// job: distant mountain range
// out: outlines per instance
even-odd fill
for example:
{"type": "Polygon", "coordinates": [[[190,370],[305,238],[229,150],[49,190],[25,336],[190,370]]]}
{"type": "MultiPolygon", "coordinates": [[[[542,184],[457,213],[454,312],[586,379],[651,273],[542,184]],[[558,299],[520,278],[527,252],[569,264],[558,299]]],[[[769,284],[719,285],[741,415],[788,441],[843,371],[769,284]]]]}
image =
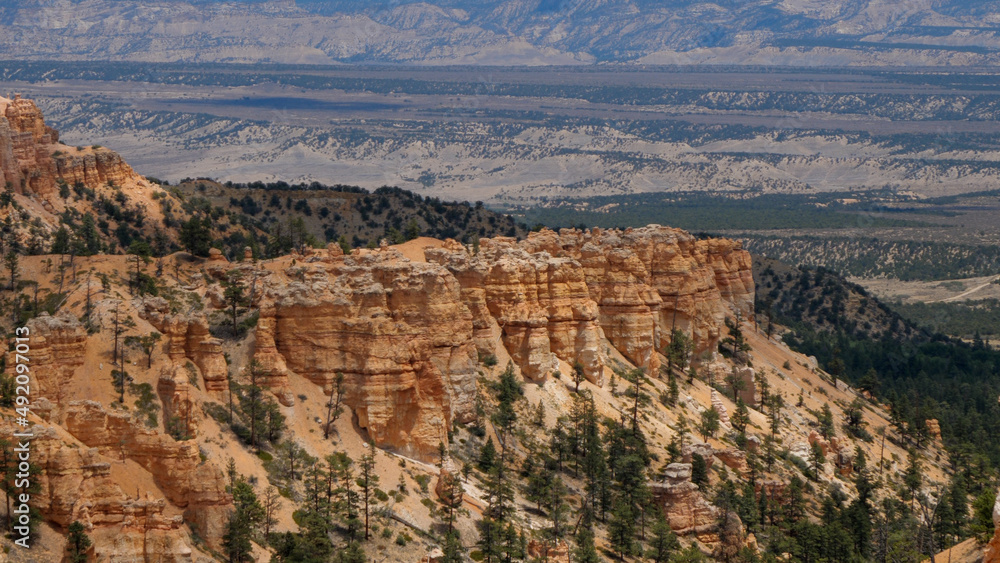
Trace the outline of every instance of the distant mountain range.
{"type": "Polygon", "coordinates": [[[652,64],[871,65],[985,65],[1000,62],[1000,2],[941,0],[718,0],[714,3],[689,0],[484,0],[476,2],[455,0],[405,1],[310,0],[258,2],[94,0],[35,0],[0,4],[0,57],[21,59],[102,60],[324,64],[353,63],[480,64],[581,64],[620,62],[652,64]]]}

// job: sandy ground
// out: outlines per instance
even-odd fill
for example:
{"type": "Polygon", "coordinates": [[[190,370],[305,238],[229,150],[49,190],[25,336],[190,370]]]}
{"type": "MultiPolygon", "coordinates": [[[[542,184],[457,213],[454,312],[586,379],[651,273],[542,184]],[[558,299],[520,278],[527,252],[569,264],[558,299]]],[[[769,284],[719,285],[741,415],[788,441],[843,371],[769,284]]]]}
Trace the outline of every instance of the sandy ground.
{"type": "Polygon", "coordinates": [[[978,300],[992,298],[1000,298],[1000,285],[993,282],[1000,279],[1000,275],[940,281],[913,281],[905,282],[896,280],[882,279],[850,278],[850,281],[860,285],[880,299],[887,301],[901,300],[905,303],[920,303],[953,302],[967,300],[978,300]]]}
{"type": "Polygon", "coordinates": [[[932,558],[925,559],[923,563],[980,563],[983,557],[983,548],[976,542],[974,538],[970,538],[949,549],[943,551],[937,554],[932,558]]]}

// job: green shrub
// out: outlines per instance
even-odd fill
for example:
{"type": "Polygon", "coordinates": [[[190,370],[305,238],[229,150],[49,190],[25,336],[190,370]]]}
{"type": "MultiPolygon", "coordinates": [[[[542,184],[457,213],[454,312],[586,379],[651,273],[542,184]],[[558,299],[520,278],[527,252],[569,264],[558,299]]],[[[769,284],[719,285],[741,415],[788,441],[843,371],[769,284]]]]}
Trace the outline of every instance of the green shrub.
{"type": "Polygon", "coordinates": [[[413,477],[418,484],[422,493],[428,493],[428,486],[430,479],[429,475],[423,474],[419,474],[413,477]]]}

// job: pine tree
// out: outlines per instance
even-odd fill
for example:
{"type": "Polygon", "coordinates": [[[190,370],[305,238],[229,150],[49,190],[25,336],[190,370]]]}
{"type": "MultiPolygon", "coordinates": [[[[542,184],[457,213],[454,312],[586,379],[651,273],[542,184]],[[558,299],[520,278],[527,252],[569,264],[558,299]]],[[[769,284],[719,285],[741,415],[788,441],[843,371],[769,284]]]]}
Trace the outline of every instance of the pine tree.
{"type": "Polygon", "coordinates": [[[812,469],[812,473],[811,477],[815,480],[818,480],[821,474],[826,461],[822,448],[818,442],[813,442],[810,447],[809,460],[810,466],[812,469]]]}
{"type": "Polygon", "coordinates": [[[675,368],[682,372],[687,368],[688,358],[693,346],[688,335],[681,330],[674,328],[671,332],[671,340],[665,351],[665,355],[668,361],[667,371],[668,377],[673,378],[675,368]]]}
{"type": "Polygon", "coordinates": [[[592,396],[588,396],[585,405],[581,422],[581,436],[583,447],[583,472],[586,478],[586,490],[592,515],[600,514],[603,522],[607,510],[610,506],[611,497],[609,483],[609,471],[603,442],[598,424],[596,409],[592,396]]]}
{"type": "Polygon", "coordinates": [[[343,411],[343,406],[342,406],[345,388],[344,385],[344,374],[340,372],[336,372],[334,378],[334,384],[327,406],[327,420],[324,426],[324,439],[328,439],[332,427],[343,411]]]}
{"type": "Polygon", "coordinates": [[[141,336],[134,335],[128,336],[124,339],[124,345],[140,349],[147,357],[147,368],[151,368],[152,357],[157,343],[162,339],[162,334],[158,332],[152,332],[147,335],[141,336]]]}
{"type": "Polygon", "coordinates": [[[453,529],[445,534],[444,541],[442,548],[443,555],[438,561],[438,563],[465,563],[464,549],[460,541],[460,536],[457,530],[453,529]]]}
{"type": "Polygon", "coordinates": [[[824,403],[820,414],[817,418],[820,433],[824,438],[828,440],[835,435],[835,429],[833,415],[828,403],[824,403]]]}
{"type": "Polygon", "coordinates": [[[908,452],[908,465],[905,471],[903,480],[910,499],[914,498],[916,492],[922,484],[923,480],[923,473],[918,453],[914,448],[910,448],[908,452]]]}
{"type": "Polygon", "coordinates": [[[632,420],[632,426],[633,432],[638,433],[639,431],[638,419],[639,411],[639,407],[644,397],[642,390],[642,385],[645,378],[645,374],[644,369],[638,368],[629,373],[629,379],[633,381],[634,386],[633,390],[634,394],[632,420]]]}
{"type": "Polygon", "coordinates": [[[364,513],[365,541],[370,538],[369,516],[371,511],[371,506],[375,501],[375,491],[379,484],[379,476],[375,470],[376,449],[374,442],[369,442],[368,453],[363,456],[361,461],[358,482],[364,513]]]}
{"type": "Polygon", "coordinates": [[[652,529],[652,537],[645,555],[647,559],[651,559],[656,563],[666,563],[674,552],[680,548],[680,544],[678,539],[671,529],[669,524],[663,516],[662,513],[658,513],[657,517],[652,529]]]}
{"type": "Polygon", "coordinates": [[[335,492],[338,499],[337,503],[340,509],[341,518],[347,529],[348,537],[352,542],[356,539],[362,525],[359,516],[359,494],[352,485],[354,484],[353,460],[344,452],[337,452],[331,456],[334,463],[331,466],[330,471],[334,472],[340,485],[335,492]]]}
{"type": "Polygon", "coordinates": [[[11,249],[5,254],[3,259],[5,267],[8,269],[10,278],[10,288],[12,291],[16,289],[16,282],[19,275],[19,255],[15,250],[11,249]]]}
{"type": "Polygon", "coordinates": [[[767,407],[770,425],[771,436],[777,436],[780,429],[781,416],[784,405],[784,400],[780,394],[774,393],[776,394],[771,395],[767,407]]]}
{"type": "Polygon", "coordinates": [[[152,252],[149,246],[145,241],[139,240],[134,240],[128,247],[126,251],[129,263],[134,264],[134,271],[131,273],[129,282],[130,294],[143,293],[143,289],[144,275],[141,268],[143,264],[149,264],[152,252]]]}
{"type": "Polygon", "coordinates": [[[632,556],[636,552],[635,529],[636,517],[629,503],[624,498],[619,498],[616,503],[608,527],[608,539],[611,549],[618,555],[618,559],[623,561],[626,556],[632,556]]]}
{"type": "Polygon", "coordinates": [[[679,435],[674,435],[671,439],[667,446],[666,451],[668,457],[667,462],[669,464],[676,463],[681,459],[682,453],[681,439],[680,439],[679,435]]]}
{"type": "Polygon", "coordinates": [[[728,330],[728,336],[721,341],[720,348],[724,346],[728,346],[730,355],[736,363],[741,364],[746,362],[746,352],[750,351],[750,347],[743,335],[741,326],[743,321],[743,317],[742,312],[738,310],[734,318],[725,318],[725,325],[728,330]]]}
{"type": "Polygon", "coordinates": [[[443,506],[444,510],[443,514],[446,528],[446,538],[453,532],[458,533],[455,529],[455,524],[457,517],[457,511],[461,508],[464,495],[464,490],[461,479],[456,475],[450,472],[442,472],[442,484],[440,492],[439,501],[443,506]]]}
{"type": "Polygon", "coordinates": [[[741,436],[745,436],[746,429],[750,422],[750,415],[747,407],[742,398],[737,397],[736,402],[736,408],[731,419],[732,426],[741,436]]]}
{"type": "Polygon", "coordinates": [[[267,411],[263,398],[264,390],[258,383],[265,373],[264,368],[255,360],[251,360],[247,370],[249,381],[247,385],[241,386],[241,392],[239,396],[241,409],[246,417],[250,429],[249,442],[256,452],[259,448],[259,433],[265,427],[267,411]]]}
{"type": "Polygon", "coordinates": [[[477,461],[477,465],[480,470],[485,473],[489,473],[496,463],[496,459],[497,453],[492,438],[488,438],[486,442],[480,450],[477,461]]]}
{"type": "MultiPolygon", "coordinates": [[[[553,472],[546,467],[545,460],[533,467],[529,473],[524,491],[525,500],[535,502],[537,510],[541,511],[543,502],[546,501],[551,487],[555,478],[553,472]]],[[[534,458],[530,457],[525,460],[527,464],[534,458]]]]}
{"type": "Polygon", "coordinates": [[[877,391],[879,386],[878,375],[874,368],[870,368],[861,378],[858,382],[857,385],[858,390],[874,396],[877,391]]]}
{"type": "Polygon", "coordinates": [[[77,254],[82,255],[93,255],[101,252],[102,246],[99,233],[96,227],[96,222],[94,216],[87,211],[82,218],[78,237],[82,247],[77,254]]]}
{"type": "Polygon", "coordinates": [[[585,506],[583,509],[583,515],[576,536],[576,546],[573,552],[573,561],[576,563],[600,563],[601,559],[597,551],[595,544],[595,537],[593,529],[593,515],[589,508],[585,506]]]}
{"type": "MultiPolygon", "coordinates": [[[[504,527],[508,520],[513,494],[506,475],[507,452],[511,449],[517,415],[514,404],[523,396],[523,388],[516,378],[512,364],[508,364],[495,386],[493,390],[497,399],[497,406],[490,418],[500,445],[499,457],[489,467],[487,498],[488,505],[478,526],[480,534],[479,545],[487,563],[492,563],[504,554],[510,558],[512,553],[517,552],[521,543],[511,523],[504,527]]],[[[490,439],[480,453],[481,468],[486,466],[489,458],[490,439]]]]}
{"type": "Polygon", "coordinates": [[[241,281],[242,275],[236,270],[229,278],[225,284],[224,293],[224,298],[227,305],[230,309],[231,323],[231,329],[234,336],[238,335],[238,319],[239,309],[247,305],[247,301],[241,281]]]}
{"type": "Polygon", "coordinates": [[[203,220],[195,216],[182,223],[179,237],[181,243],[187,251],[196,256],[203,257],[208,257],[212,242],[210,229],[211,223],[207,217],[203,220]]]}
{"type": "Polygon", "coordinates": [[[276,522],[276,514],[279,507],[280,495],[278,491],[275,487],[268,485],[265,489],[262,506],[264,510],[264,517],[263,521],[264,529],[264,537],[269,538],[272,529],[276,522]]]}
{"type": "Polygon", "coordinates": [[[264,520],[264,509],[259,503],[252,487],[240,476],[232,488],[233,501],[234,509],[226,525],[226,531],[223,537],[223,549],[231,563],[243,563],[252,561],[252,540],[255,536],[258,525],[264,520]]]}
{"type": "Polygon", "coordinates": [[[568,493],[566,486],[559,475],[554,475],[546,496],[546,506],[549,518],[552,524],[551,530],[552,538],[559,539],[564,536],[566,531],[564,526],[568,517],[569,510],[569,506],[566,502],[566,497],[568,493]]]}
{"type": "Polygon", "coordinates": [[[584,365],[578,361],[573,364],[573,378],[575,386],[575,392],[579,394],[579,389],[580,385],[585,378],[584,369],[584,365]]]}
{"type": "Polygon", "coordinates": [[[970,524],[970,530],[977,538],[980,543],[984,543],[988,541],[995,531],[995,527],[992,518],[993,508],[995,501],[995,496],[991,488],[986,488],[975,499],[972,506],[973,512],[972,520],[970,524]]]}
{"type": "Polygon", "coordinates": [[[702,411],[700,421],[698,427],[699,431],[703,437],[703,441],[707,442],[709,438],[714,436],[719,429],[720,425],[720,414],[713,407],[702,411]]]}
{"type": "Polygon", "coordinates": [[[477,524],[479,535],[477,546],[482,554],[483,558],[486,563],[496,563],[502,561],[503,551],[503,523],[498,521],[485,512],[483,517],[477,524]]]}
{"type": "Polygon", "coordinates": [[[60,225],[59,229],[54,233],[50,250],[50,254],[67,254],[70,249],[70,235],[65,225],[61,224],[60,225]]]}
{"type": "Polygon", "coordinates": [[[668,405],[673,407],[677,405],[677,402],[679,398],[679,387],[677,381],[676,375],[671,375],[669,379],[668,386],[668,405]]]}
{"type": "Polygon", "coordinates": [[[708,466],[704,457],[696,452],[692,454],[692,475],[691,479],[693,483],[701,488],[708,484],[709,480],[708,473],[708,466]]]}
{"type": "Polygon", "coordinates": [[[91,546],[92,542],[86,533],[84,525],[78,521],[73,521],[68,528],[67,547],[66,560],[70,563],[86,563],[89,558],[87,553],[91,546]]]}
{"type": "Polygon", "coordinates": [[[952,520],[949,530],[953,535],[958,536],[964,535],[968,517],[968,493],[965,477],[959,473],[955,473],[952,478],[952,482],[948,492],[949,501],[952,506],[951,512],[952,520]]]}

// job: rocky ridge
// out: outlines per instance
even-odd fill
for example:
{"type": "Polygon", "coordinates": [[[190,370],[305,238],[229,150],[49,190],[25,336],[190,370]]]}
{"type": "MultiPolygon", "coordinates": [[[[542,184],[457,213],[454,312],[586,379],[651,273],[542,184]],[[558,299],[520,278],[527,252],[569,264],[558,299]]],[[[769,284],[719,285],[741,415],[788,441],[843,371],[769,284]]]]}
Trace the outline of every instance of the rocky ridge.
{"type": "MultiPolygon", "coordinates": [[[[62,433],[55,428],[38,425],[31,429],[35,437],[31,444],[32,462],[40,469],[39,491],[34,498],[34,505],[48,521],[66,528],[72,521],[79,521],[96,540],[94,554],[98,560],[185,562],[193,561],[192,541],[183,530],[184,517],[165,514],[166,500],[147,493],[140,497],[127,495],[112,474],[112,464],[118,462],[99,453],[97,448],[80,447],[80,443],[62,433]]],[[[7,439],[21,430],[4,422],[0,427],[0,435],[7,439]]]]}
{"type": "Polygon", "coordinates": [[[427,262],[409,260],[392,247],[345,257],[336,245],[295,258],[281,259],[265,267],[257,304],[260,310],[253,354],[271,387],[288,404],[287,378],[294,373],[322,386],[330,395],[337,372],[345,374],[347,403],[378,445],[428,459],[456,421],[469,421],[475,388],[477,356],[509,357],[523,376],[539,382],[558,371],[569,374],[578,363],[587,379],[600,385],[611,372],[610,358],[618,355],[656,376],[673,327],[692,336],[696,362],[713,359],[726,315],[751,312],[753,288],[749,256],[735,241],[697,239],[680,230],[652,226],[624,231],[543,230],[522,241],[507,238],[481,239],[478,251],[450,241],[423,249],[427,262]]]}
{"type": "Polygon", "coordinates": [[[874,0],[829,3],[748,1],[737,3],[686,2],[663,5],[634,1],[612,4],[567,4],[519,0],[490,1],[472,4],[441,0],[429,2],[374,2],[301,0],[297,2],[197,2],[173,0],[150,5],[134,1],[83,0],[6,6],[0,9],[1,48],[17,57],[38,59],[167,61],[184,60],[327,64],[350,61],[438,64],[568,64],[636,61],[649,64],[716,63],[737,64],[800,64],[803,53],[823,64],[922,64],[985,65],[996,61],[989,49],[997,40],[983,25],[996,20],[997,8],[989,2],[968,4],[956,0],[898,5],[874,0]]]}
{"type": "Polygon", "coordinates": [[[141,180],[139,176],[116,152],[96,146],[75,148],[59,143],[58,132],[46,125],[40,111],[34,102],[15,94],[14,99],[0,98],[0,169],[2,180],[20,194],[33,194],[46,201],[53,199],[60,183],[71,185],[79,184],[93,189],[108,183],[120,185],[141,180]]]}
{"type": "MultiPolygon", "coordinates": [[[[27,322],[31,343],[33,412],[43,418],[33,432],[40,437],[32,444],[33,460],[40,468],[42,477],[42,501],[36,505],[46,519],[62,527],[79,520],[96,537],[108,540],[97,544],[97,555],[131,556],[162,561],[192,561],[193,542],[183,524],[189,523],[212,549],[220,549],[225,519],[231,505],[220,468],[201,459],[196,441],[177,441],[156,429],[148,428],[128,410],[106,410],[100,402],[76,398],[72,388],[91,376],[87,364],[88,346],[94,345],[83,324],[66,310],[54,317],[45,314],[27,322]],[[112,475],[111,464],[135,464],[136,470],[145,471],[158,490],[126,496],[112,475]]],[[[168,356],[164,372],[173,374],[174,359],[168,356]]],[[[164,404],[177,410],[177,401],[164,397],[164,404]]],[[[14,432],[13,427],[0,425],[0,434],[14,432]]]]}

